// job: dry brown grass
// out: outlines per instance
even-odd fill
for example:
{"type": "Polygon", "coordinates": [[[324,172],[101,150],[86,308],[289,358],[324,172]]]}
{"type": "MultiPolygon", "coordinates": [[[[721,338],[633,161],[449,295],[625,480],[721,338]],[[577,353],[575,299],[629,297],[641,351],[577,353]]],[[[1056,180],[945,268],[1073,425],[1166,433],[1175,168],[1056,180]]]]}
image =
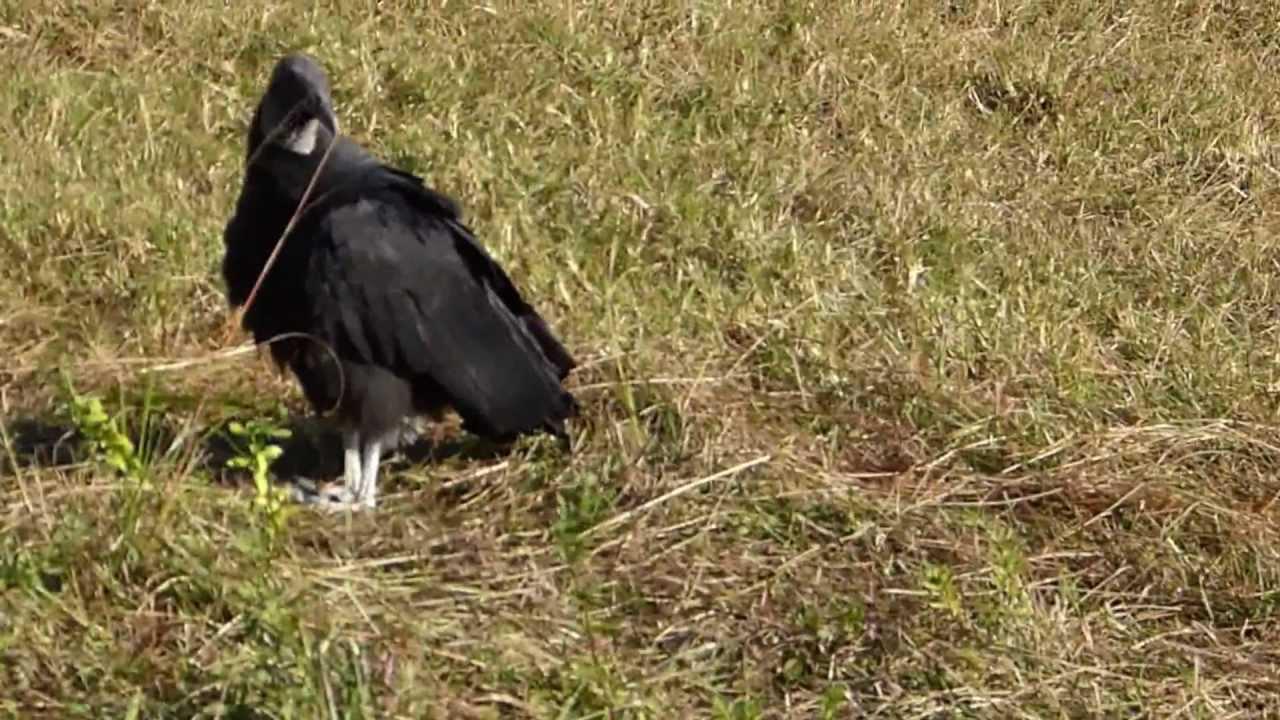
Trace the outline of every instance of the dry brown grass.
{"type": "MultiPolygon", "coordinates": [[[[604,2],[372,3],[330,8],[145,2],[86,3],[0,2],[0,124],[0,343],[10,359],[0,374],[7,470],[0,484],[0,708],[14,717],[421,718],[1276,717],[1280,512],[1276,261],[1280,165],[1272,145],[1280,95],[1280,11],[1264,3],[1106,2],[604,2]],[[585,407],[571,456],[534,442],[497,457],[470,445],[394,466],[386,508],[353,518],[297,512],[275,534],[226,460],[225,422],[302,413],[297,390],[255,357],[209,358],[228,348],[216,262],[240,174],[244,123],[272,62],[289,49],[310,50],[330,68],[344,127],[377,152],[459,198],[479,233],[586,363],[572,379],[585,407]],[[97,395],[139,448],[123,476],[65,432],[71,389],[97,395]]],[[[306,432],[277,470],[313,469],[326,440],[306,432]]]]}

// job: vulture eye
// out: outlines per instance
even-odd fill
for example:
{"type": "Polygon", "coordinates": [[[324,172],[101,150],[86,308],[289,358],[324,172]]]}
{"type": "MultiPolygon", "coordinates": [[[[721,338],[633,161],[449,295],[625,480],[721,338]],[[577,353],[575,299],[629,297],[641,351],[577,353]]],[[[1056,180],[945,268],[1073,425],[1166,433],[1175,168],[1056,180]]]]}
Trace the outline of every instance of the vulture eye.
{"type": "Polygon", "coordinates": [[[305,114],[300,105],[289,112],[279,123],[278,133],[280,137],[287,137],[298,131],[306,122],[305,114]]]}

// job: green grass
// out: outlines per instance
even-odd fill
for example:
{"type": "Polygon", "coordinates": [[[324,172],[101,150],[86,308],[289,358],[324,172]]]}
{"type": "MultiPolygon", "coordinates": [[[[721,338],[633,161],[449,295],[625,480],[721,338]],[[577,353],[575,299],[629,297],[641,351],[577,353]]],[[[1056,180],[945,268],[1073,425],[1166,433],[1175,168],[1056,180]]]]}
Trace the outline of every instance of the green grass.
{"type": "Polygon", "coordinates": [[[1280,717],[1280,619],[1279,226],[1280,8],[1263,3],[913,1],[883,3],[657,0],[312,5],[308,4],[0,1],[0,332],[4,473],[0,477],[0,714],[25,718],[407,718],[1280,717]],[[386,504],[371,516],[279,511],[260,501],[249,473],[224,467],[229,453],[253,468],[264,448],[243,449],[225,428],[238,421],[261,435],[306,413],[298,390],[260,355],[219,356],[246,338],[229,327],[218,271],[222,229],[239,188],[245,123],[276,57],[294,48],[314,53],[330,71],[342,126],[370,148],[461,200],[470,223],[584,362],[571,379],[584,407],[572,455],[533,441],[507,455],[445,454],[387,469],[386,504]]]}

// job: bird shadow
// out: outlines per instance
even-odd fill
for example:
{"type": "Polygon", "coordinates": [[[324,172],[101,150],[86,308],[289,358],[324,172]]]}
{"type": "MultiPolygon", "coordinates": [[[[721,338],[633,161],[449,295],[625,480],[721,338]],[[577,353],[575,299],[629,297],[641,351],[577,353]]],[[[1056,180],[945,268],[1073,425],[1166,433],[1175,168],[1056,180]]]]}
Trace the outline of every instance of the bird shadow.
{"type": "Polygon", "coordinates": [[[53,419],[34,417],[21,417],[6,423],[9,456],[0,465],[0,473],[13,474],[17,468],[54,467],[70,465],[83,461],[87,455],[82,436],[72,424],[53,419]]]}
{"type": "MultiPolygon", "coordinates": [[[[312,418],[295,418],[284,424],[290,436],[277,441],[283,453],[272,465],[272,472],[279,480],[288,481],[298,478],[319,479],[339,477],[343,470],[343,451],[340,433],[327,424],[312,418]]],[[[384,458],[383,468],[395,470],[418,465],[437,464],[454,459],[469,461],[489,460],[505,454],[507,447],[468,437],[439,440],[418,436],[389,450],[384,458]]],[[[207,435],[201,469],[215,475],[228,473],[227,461],[243,454],[243,449],[224,425],[207,435]]]]}
{"type": "MultiPolygon", "coordinates": [[[[252,483],[249,472],[228,466],[232,459],[246,455],[245,443],[230,432],[230,420],[202,428],[189,428],[170,418],[151,417],[144,423],[124,423],[122,431],[131,441],[145,464],[156,466],[169,462],[193,470],[222,485],[237,486],[252,483]]],[[[0,476],[42,468],[64,468],[92,460],[93,446],[75,425],[63,418],[31,416],[12,419],[5,423],[8,451],[0,461],[0,476]]],[[[341,476],[343,461],[341,435],[328,424],[313,417],[293,417],[281,425],[290,435],[275,441],[283,451],[270,467],[273,479],[286,485],[300,479],[331,479],[341,476]]],[[[413,466],[436,465],[455,459],[465,461],[491,460],[506,454],[511,447],[470,436],[437,439],[415,434],[385,456],[383,468],[393,473],[413,466]]]]}

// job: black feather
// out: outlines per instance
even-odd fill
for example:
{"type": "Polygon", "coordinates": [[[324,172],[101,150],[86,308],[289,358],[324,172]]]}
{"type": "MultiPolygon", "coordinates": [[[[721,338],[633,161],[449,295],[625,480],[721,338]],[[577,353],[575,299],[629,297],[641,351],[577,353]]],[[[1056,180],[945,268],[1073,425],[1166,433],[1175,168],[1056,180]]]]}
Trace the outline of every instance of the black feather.
{"type": "MultiPolygon", "coordinates": [[[[420,178],[377,162],[349,139],[321,130],[323,144],[305,157],[262,140],[270,133],[254,124],[242,193],[224,235],[226,250],[222,267],[231,306],[242,305],[292,215],[328,144],[335,143],[308,204],[243,321],[259,343],[285,333],[303,333],[312,339],[293,338],[271,344],[274,359],[293,371],[313,407],[322,412],[333,409],[344,423],[364,434],[382,435],[395,429],[406,414],[436,413],[445,406],[455,408],[470,431],[502,441],[528,432],[545,431],[564,436],[564,421],[578,410],[575,400],[560,384],[576,362],[464,223],[456,201],[426,186],[420,178]]],[[[254,118],[265,115],[261,105],[254,118]]]]}

